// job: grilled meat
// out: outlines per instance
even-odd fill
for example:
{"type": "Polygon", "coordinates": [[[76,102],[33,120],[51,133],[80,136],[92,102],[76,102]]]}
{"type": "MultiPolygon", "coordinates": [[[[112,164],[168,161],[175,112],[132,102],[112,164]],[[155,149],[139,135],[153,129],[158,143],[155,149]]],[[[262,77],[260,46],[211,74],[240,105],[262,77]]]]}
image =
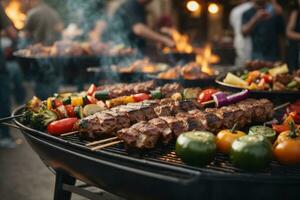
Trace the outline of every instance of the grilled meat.
{"type": "MultiPolygon", "coordinates": [[[[168,116],[173,113],[178,114],[176,113],[183,110],[174,110],[174,105],[180,107],[182,103],[178,103],[173,100],[166,100],[161,102],[149,100],[144,102],[132,103],[115,107],[109,110],[100,112],[83,119],[81,119],[78,127],[80,132],[85,132],[88,136],[92,138],[96,138],[105,133],[111,133],[116,132],[124,128],[129,128],[133,124],[143,121],[150,120],[159,116],[168,116]]],[[[188,101],[184,103],[187,110],[189,104],[191,105],[190,108],[194,108],[193,103],[189,103],[188,101]]]]}
{"type": "Polygon", "coordinates": [[[222,128],[231,128],[237,122],[240,128],[241,128],[254,122],[261,122],[272,118],[274,114],[273,105],[269,100],[265,99],[256,100],[254,99],[247,99],[236,104],[225,106],[219,109],[215,108],[210,108],[203,111],[196,109],[176,114],[176,116],[166,116],[155,118],[148,122],[144,122],[131,126],[136,130],[130,133],[131,128],[118,131],[118,137],[128,146],[140,148],[154,148],[160,137],[165,144],[170,142],[172,138],[176,138],[182,133],[189,130],[205,130],[213,132],[217,132],[222,128]],[[142,135],[137,137],[139,141],[135,143],[131,141],[131,135],[127,138],[126,134],[138,134],[142,135]],[[142,144],[142,140],[146,142],[146,144],[142,144]]]}
{"type": "Polygon", "coordinates": [[[177,83],[172,83],[168,84],[165,84],[161,89],[162,95],[166,97],[170,97],[175,93],[180,92],[178,93],[182,93],[183,89],[182,85],[181,85],[177,83]]]}
{"type": "Polygon", "coordinates": [[[160,118],[155,118],[151,120],[150,119],[149,123],[155,126],[161,130],[159,131],[163,134],[161,135],[163,143],[167,144],[168,143],[172,140],[173,137],[172,132],[172,131],[168,125],[167,122],[160,118]]]}

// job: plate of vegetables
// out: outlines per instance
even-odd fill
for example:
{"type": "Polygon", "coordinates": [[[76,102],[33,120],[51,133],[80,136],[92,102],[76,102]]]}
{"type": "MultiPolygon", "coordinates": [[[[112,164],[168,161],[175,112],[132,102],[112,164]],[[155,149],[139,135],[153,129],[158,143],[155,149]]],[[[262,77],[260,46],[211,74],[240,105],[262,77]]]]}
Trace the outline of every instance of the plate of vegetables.
{"type": "Polygon", "coordinates": [[[290,97],[299,97],[300,93],[300,70],[294,72],[290,72],[286,64],[282,64],[273,68],[264,67],[256,70],[244,70],[229,72],[225,75],[217,76],[216,82],[224,88],[231,90],[237,90],[248,89],[252,95],[254,95],[257,97],[261,96],[266,97],[286,97],[287,94],[290,97]]]}

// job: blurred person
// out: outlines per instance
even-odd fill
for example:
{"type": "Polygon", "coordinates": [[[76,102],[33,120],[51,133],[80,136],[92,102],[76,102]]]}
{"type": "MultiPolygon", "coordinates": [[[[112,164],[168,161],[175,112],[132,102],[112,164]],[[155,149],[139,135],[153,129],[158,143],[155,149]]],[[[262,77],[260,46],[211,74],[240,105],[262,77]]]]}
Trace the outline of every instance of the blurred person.
{"type": "MultiPolygon", "coordinates": [[[[5,58],[1,47],[0,49],[0,103],[1,107],[0,112],[0,117],[6,117],[10,115],[11,102],[10,97],[10,83],[9,74],[6,68],[5,58]]],[[[11,22],[5,13],[5,12],[1,4],[0,5],[0,30],[1,32],[5,32],[10,38],[15,39],[17,38],[17,32],[13,26],[11,22]]],[[[16,145],[9,132],[9,128],[5,126],[0,125],[0,148],[14,148],[16,145]]]]}
{"type": "Polygon", "coordinates": [[[300,40],[300,14],[299,16],[300,8],[300,0],[298,0],[298,6],[297,6],[291,11],[287,25],[286,32],[287,37],[289,40],[289,50],[288,59],[289,67],[295,70],[299,68],[300,60],[300,46],[299,48],[300,40]]]}
{"type": "Polygon", "coordinates": [[[251,37],[249,36],[244,37],[241,30],[242,28],[242,17],[245,11],[246,11],[253,7],[253,3],[251,1],[245,0],[241,0],[240,4],[234,8],[232,10],[229,17],[230,25],[232,26],[234,33],[234,46],[236,54],[236,58],[235,65],[238,67],[244,66],[243,65],[245,61],[250,59],[251,57],[252,46],[251,37]]]}
{"type": "Polygon", "coordinates": [[[41,0],[29,0],[29,7],[31,8],[28,12],[24,28],[25,33],[25,37],[29,40],[29,42],[34,44],[37,43],[41,43],[45,45],[50,45],[54,42],[60,39],[63,28],[63,24],[58,13],[56,11],[41,0]]]}
{"type": "Polygon", "coordinates": [[[252,41],[252,49],[251,58],[256,59],[270,61],[277,61],[281,59],[280,40],[280,36],[284,34],[285,27],[283,18],[282,13],[283,11],[280,5],[274,0],[269,1],[267,0],[252,0],[254,6],[248,10],[243,14],[242,21],[242,32],[244,36],[250,36],[252,41]]]}
{"type": "Polygon", "coordinates": [[[146,40],[155,42],[163,44],[164,46],[173,47],[175,44],[171,38],[157,32],[151,29],[146,23],[146,13],[145,6],[153,0],[127,0],[121,4],[114,14],[108,25],[109,26],[106,33],[112,41],[119,43],[126,43],[124,44],[138,49],[142,52],[145,50],[146,40]]]}

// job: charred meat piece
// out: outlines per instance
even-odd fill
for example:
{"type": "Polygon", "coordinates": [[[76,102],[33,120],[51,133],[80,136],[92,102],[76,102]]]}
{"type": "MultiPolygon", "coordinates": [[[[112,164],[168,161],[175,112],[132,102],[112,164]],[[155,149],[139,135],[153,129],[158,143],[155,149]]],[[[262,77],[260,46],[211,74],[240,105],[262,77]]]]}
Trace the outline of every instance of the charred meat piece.
{"type": "Polygon", "coordinates": [[[142,122],[137,123],[131,127],[126,129],[123,129],[118,132],[118,135],[119,139],[124,140],[125,145],[135,147],[141,149],[143,149],[154,148],[158,141],[161,135],[162,134],[160,129],[153,125],[144,121],[140,121],[142,122]]]}
{"type": "Polygon", "coordinates": [[[165,84],[161,89],[162,95],[165,97],[170,97],[175,93],[180,92],[178,93],[182,93],[183,89],[182,85],[181,85],[177,83],[172,83],[168,84],[165,84]]]}
{"type": "Polygon", "coordinates": [[[274,116],[274,106],[272,102],[267,99],[260,99],[259,102],[261,103],[265,110],[266,120],[269,120],[273,118],[274,116]]]}
{"type": "Polygon", "coordinates": [[[141,109],[143,113],[144,117],[145,115],[146,120],[150,120],[154,118],[158,117],[155,112],[153,108],[154,107],[148,106],[150,107],[145,107],[141,109]]]}
{"type": "Polygon", "coordinates": [[[115,116],[116,122],[116,129],[113,131],[121,130],[121,129],[130,127],[130,121],[128,117],[127,113],[123,112],[105,111],[102,112],[112,115],[114,118],[115,116]]]}
{"type": "Polygon", "coordinates": [[[79,128],[80,132],[95,133],[109,133],[115,130],[116,128],[116,120],[112,115],[105,113],[100,112],[90,116],[81,120],[79,124],[79,128]]]}
{"type": "Polygon", "coordinates": [[[176,116],[176,118],[187,122],[188,123],[189,131],[197,130],[198,131],[205,130],[205,128],[201,121],[201,120],[198,119],[195,115],[187,113],[178,113],[176,116]]]}
{"type": "Polygon", "coordinates": [[[229,129],[233,127],[235,123],[239,123],[238,124],[239,127],[243,127],[245,125],[240,120],[243,115],[243,111],[239,107],[232,105],[228,106],[226,106],[221,108],[216,111],[218,112],[216,112],[220,119],[221,117],[222,121],[222,128],[226,128],[229,129]]]}
{"type": "Polygon", "coordinates": [[[169,117],[160,117],[162,120],[166,121],[168,125],[171,129],[173,133],[175,138],[177,138],[180,134],[189,130],[188,124],[187,122],[172,116],[167,116],[169,117]]]}
{"type": "Polygon", "coordinates": [[[157,116],[170,116],[171,114],[171,106],[169,105],[163,105],[159,106],[155,108],[154,109],[155,112],[157,116]]]}
{"type": "Polygon", "coordinates": [[[196,114],[196,116],[201,122],[204,126],[206,131],[207,130],[213,132],[217,132],[222,126],[222,119],[216,114],[217,110],[218,109],[206,109],[205,112],[201,112],[201,111],[196,114]]]}
{"type": "Polygon", "coordinates": [[[162,136],[162,142],[165,144],[169,143],[172,139],[173,138],[172,131],[168,125],[166,121],[165,121],[160,118],[155,118],[151,120],[150,119],[149,123],[155,126],[160,129],[161,134],[162,132],[161,138],[162,136]]]}
{"type": "Polygon", "coordinates": [[[246,99],[248,100],[244,100],[236,104],[236,106],[238,106],[241,110],[242,108],[243,114],[244,112],[243,119],[246,123],[244,124],[249,124],[251,123],[253,118],[254,118],[255,112],[253,106],[251,106],[251,103],[255,100],[253,99],[246,99]]]}
{"type": "Polygon", "coordinates": [[[193,101],[189,100],[184,100],[186,101],[180,101],[179,104],[181,109],[186,112],[192,110],[198,109],[199,108],[197,103],[193,101]]]}
{"type": "Polygon", "coordinates": [[[119,131],[118,131],[117,135],[120,140],[123,140],[125,145],[128,146],[133,146],[133,148],[136,144],[136,142],[139,137],[140,133],[136,129],[130,128],[125,128],[123,129],[119,131]]]}

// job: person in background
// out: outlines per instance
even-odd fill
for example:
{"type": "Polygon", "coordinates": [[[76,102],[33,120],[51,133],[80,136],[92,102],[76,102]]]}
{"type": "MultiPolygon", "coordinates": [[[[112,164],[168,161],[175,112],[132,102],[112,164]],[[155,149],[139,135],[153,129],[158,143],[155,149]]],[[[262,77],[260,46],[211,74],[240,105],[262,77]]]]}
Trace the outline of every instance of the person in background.
{"type": "Polygon", "coordinates": [[[245,61],[251,59],[251,55],[252,47],[251,38],[248,36],[244,37],[241,30],[242,24],[242,17],[245,11],[246,11],[253,7],[253,3],[251,1],[245,0],[241,0],[240,4],[234,8],[233,9],[230,14],[229,19],[231,27],[232,26],[234,33],[234,46],[236,53],[236,59],[235,63],[237,67],[241,67],[243,66],[245,61]]]}
{"type": "Polygon", "coordinates": [[[299,13],[300,9],[300,0],[298,0],[298,6],[295,7],[290,14],[289,19],[287,24],[286,33],[287,37],[290,41],[289,46],[289,56],[288,60],[289,64],[289,67],[295,70],[299,68],[300,60],[300,50],[299,46],[300,42],[300,17],[299,13]]]}
{"type": "Polygon", "coordinates": [[[145,8],[147,4],[151,2],[151,0],[126,0],[116,11],[113,16],[111,21],[108,24],[109,26],[106,32],[110,39],[108,39],[118,43],[122,43],[128,46],[136,48],[142,52],[144,51],[146,44],[146,40],[153,41],[161,44],[165,46],[172,47],[175,45],[174,41],[169,37],[154,31],[146,25],[146,12],[145,8]]]}
{"type": "Polygon", "coordinates": [[[282,14],[282,9],[278,3],[274,0],[269,1],[265,0],[253,0],[253,7],[248,10],[243,14],[242,19],[242,32],[244,36],[250,36],[252,41],[252,49],[251,58],[256,59],[270,61],[277,61],[281,59],[280,42],[280,36],[284,34],[285,27],[284,26],[284,20],[282,14]]]}
{"type": "Polygon", "coordinates": [[[37,43],[41,43],[45,45],[51,45],[61,37],[61,33],[63,29],[63,24],[57,12],[52,8],[43,2],[43,0],[30,0],[29,5],[31,9],[28,12],[27,17],[24,28],[25,33],[25,37],[30,41],[28,42],[33,44],[37,43]]]}
{"type": "MultiPolygon", "coordinates": [[[[9,116],[10,114],[10,107],[11,109],[10,101],[11,103],[10,96],[11,92],[10,91],[10,83],[9,74],[6,68],[6,65],[4,56],[1,47],[0,49],[0,103],[1,107],[0,112],[0,118],[9,116]]],[[[0,5],[0,31],[3,32],[12,39],[16,39],[17,37],[17,32],[13,26],[11,22],[5,13],[5,12],[1,4],[0,5]]],[[[9,132],[9,128],[5,126],[1,125],[0,126],[0,148],[14,148],[16,145],[9,132]]]]}

